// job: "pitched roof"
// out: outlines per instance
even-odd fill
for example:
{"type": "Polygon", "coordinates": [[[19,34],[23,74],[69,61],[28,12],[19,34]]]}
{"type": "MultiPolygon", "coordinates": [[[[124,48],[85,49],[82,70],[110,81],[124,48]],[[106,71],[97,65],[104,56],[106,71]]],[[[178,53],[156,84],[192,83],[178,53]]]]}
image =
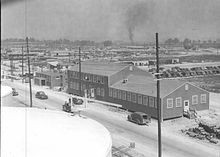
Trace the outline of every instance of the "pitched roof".
{"type": "MultiPolygon", "coordinates": [[[[154,77],[149,77],[138,75],[134,75],[132,74],[128,76],[127,81],[126,83],[123,83],[122,80],[119,81],[111,86],[113,88],[128,91],[145,95],[156,97],[157,93],[156,79],[152,78],[154,77]]],[[[178,80],[168,80],[165,79],[160,81],[160,97],[162,97],[166,96],[166,95],[182,85],[182,84],[186,83],[178,80]]]]}
{"type": "Polygon", "coordinates": [[[49,62],[47,63],[53,66],[56,66],[60,63],[58,61],[52,61],[54,62],[49,62]]]}
{"type": "Polygon", "coordinates": [[[62,75],[63,73],[56,72],[50,71],[45,71],[41,72],[37,72],[35,73],[43,74],[47,75],[54,76],[62,75]]]}
{"type": "MultiPolygon", "coordinates": [[[[92,62],[88,61],[86,62],[82,62],[81,65],[81,72],[94,74],[99,75],[106,76],[110,76],[115,73],[123,69],[129,65],[125,64],[118,63],[106,62],[102,62],[96,61],[98,62],[92,62]]],[[[78,64],[70,68],[70,70],[77,71],[79,71],[79,66],[78,64]]]]}

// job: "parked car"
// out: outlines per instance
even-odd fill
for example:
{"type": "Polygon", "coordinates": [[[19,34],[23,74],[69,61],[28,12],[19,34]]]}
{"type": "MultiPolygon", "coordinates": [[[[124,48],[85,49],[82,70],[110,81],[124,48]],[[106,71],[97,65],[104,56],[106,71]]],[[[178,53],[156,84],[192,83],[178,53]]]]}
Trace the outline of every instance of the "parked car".
{"type": "Polygon", "coordinates": [[[72,98],[73,103],[76,105],[82,105],[83,104],[83,100],[78,98],[74,98],[76,97],[72,98]]]}
{"type": "Polygon", "coordinates": [[[15,88],[12,88],[12,94],[13,96],[17,96],[18,94],[18,93],[15,88]]]}
{"type": "Polygon", "coordinates": [[[38,91],[35,95],[36,98],[43,99],[48,99],[48,96],[42,91],[38,91]]]}
{"type": "Polygon", "coordinates": [[[146,114],[142,112],[133,112],[135,113],[130,113],[132,114],[128,115],[127,119],[128,117],[128,121],[130,121],[136,123],[140,125],[145,125],[151,122],[151,116],[146,114]]]}

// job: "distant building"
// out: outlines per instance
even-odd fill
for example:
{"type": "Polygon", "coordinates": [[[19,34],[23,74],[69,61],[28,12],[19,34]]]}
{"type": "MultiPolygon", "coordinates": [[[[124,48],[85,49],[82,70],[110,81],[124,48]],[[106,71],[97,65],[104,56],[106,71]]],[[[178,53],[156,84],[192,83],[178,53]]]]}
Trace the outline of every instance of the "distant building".
{"type": "Polygon", "coordinates": [[[47,62],[47,68],[51,70],[58,69],[60,68],[60,63],[57,61],[50,61],[52,62],[47,62]]]}
{"type": "Polygon", "coordinates": [[[64,87],[65,85],[66,74],[64,73],[50,71],[46,71],[44,72],[36,72],[34,79],[34,84],[41,86],[49,86],[50,88],[59,87],[64,87]]]}
{"type": "MultiPolygon", "coordinates": [[[[133,65],[115,63],[105,62],[106,63],[100,62],[95,63],[93,62],[83,62],[81,68],[81,95],[88,95],[96,99],[110,102],[118,104],[121,104],[123,108],[133,111],[139,111],[144,112],[151,115],[152,117],[157,118],[156,87],[156,81],[153,76],[149,73],[138,68],[133,65]]],[[[190,83],[185,82],[181,82],[177,80],[161,80],[160,83],[160,98],[162,115],[162,119],[168,119],[183,116],[183,111],[191,109],[202,110],[209,109],[209,93],[206,91],[190,83]]],[[[80,95],[79,74],[79,69],[78,64],[71,69],[67,71],[68,82],[68,88],[67,92],[71,94],[75,94],[80,95]]]]}
{"type": "Polygon", "coordinates": [[[139,60],[135,61],[121,61],[121,63],[130,64],[132,64],[136,66],[148,66],[149,65],[149,61],[147,60],[139,60]]]}

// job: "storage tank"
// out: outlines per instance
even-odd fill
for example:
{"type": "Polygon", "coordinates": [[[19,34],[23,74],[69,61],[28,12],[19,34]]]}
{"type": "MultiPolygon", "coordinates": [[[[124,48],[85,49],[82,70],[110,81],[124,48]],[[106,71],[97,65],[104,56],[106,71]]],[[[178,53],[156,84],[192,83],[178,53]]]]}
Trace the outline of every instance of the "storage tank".
{"type": "Polygon", "coordinates": [[[67,113],[59,111],[54,111],[34,108],[12,107],[2,107],[1,126],[1,156],[4,157],[10,156],[23,157],[27,156],[28,157],[111,157],[111,153],[112,141],[111,136],[109,132],[104,126],[97,122],[89,118],[82,116],[77,115],[73,116],[67,113]]]}

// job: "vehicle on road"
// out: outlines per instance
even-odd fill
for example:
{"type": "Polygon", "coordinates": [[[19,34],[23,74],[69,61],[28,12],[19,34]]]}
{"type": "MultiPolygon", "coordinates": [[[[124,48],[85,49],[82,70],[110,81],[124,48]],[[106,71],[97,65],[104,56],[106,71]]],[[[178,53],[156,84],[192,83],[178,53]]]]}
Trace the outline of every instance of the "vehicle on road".
{"type": "Polygon", "coordinates": [[[79,98],[73,97],[72,100],[73,104],[78,105],[82,105],[83,104],[83,100],[79,98]]]}
{"type": "Polygon", "coordinates": [[[147,113],[139,112],[133,112],[135,113],[130,113],[132,114],[128,115],[127,119],[128,117],[128,121],[130,121],[136,123],[140,125],[146,125],[151,122],[151,116],[146,114],[147,113]]]}
{"type": "Polygon", "coordinates": [[[65,102],[65,103],[62,107],[63,111],[67,112],[71,112],[71,105],[69,103],[65,102]]]}
{"type": "Polygon", "coordinates": [[[45,91],[38,91],[35,95],[36,98],[43,99],[48,99],[48,96],[43,92],[45,91]]]}
{"type": "Polygon", "coordinates": [[[13,96],[17,96],[18,94],[18,93],[15,88],[12,88],[12,94],[13,96]]]}

